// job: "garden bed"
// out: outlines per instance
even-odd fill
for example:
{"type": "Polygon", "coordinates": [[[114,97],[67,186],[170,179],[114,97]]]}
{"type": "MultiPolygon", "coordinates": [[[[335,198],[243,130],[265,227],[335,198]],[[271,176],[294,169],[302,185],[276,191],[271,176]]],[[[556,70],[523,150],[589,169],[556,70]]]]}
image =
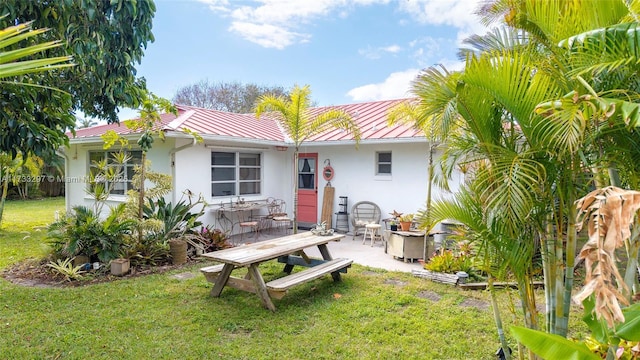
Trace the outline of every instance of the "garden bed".
{"type": "Polygon", "coordinates": [[[65,280],[65,278],[48,267],[49,259],[29,259],[8,267],[0,272],[0,276],[14,284],[26,286],[39,287],[74,287],[107,282],[123,279],[162,273],[194,264],[203,261],[196,259],[192,259],[181,265],[175,265],[169,264],[154,266],[147,265],[131,267],[129,273],[121,276],[110,275],[109,266],[103,266],[99,269],[85,272],[81,279],[69,281],[65,280]]]}

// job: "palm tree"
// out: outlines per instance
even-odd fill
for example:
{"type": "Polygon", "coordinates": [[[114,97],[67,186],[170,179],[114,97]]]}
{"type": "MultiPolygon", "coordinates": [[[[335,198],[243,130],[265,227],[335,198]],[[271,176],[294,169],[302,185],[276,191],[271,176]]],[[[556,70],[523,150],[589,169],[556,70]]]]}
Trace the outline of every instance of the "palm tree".
{"type": "Polygon", "coordinates": [[[335,108],[318,113],[312,112],[310,108],[311,101],[310,96],[311,92],[309,86],[300,87],[295,85],[288,98],[283,96],[264,95],[259,98],[255,109],[255,114],[258,119],[267,112],[269,117],[273,117],[287,133],[294,145],[294,178],[293,197],[294,201],[293,208],[293,231],[297,234],[298,190],[298,161],[299,149],[302,143],[312,137],[331,129],[342,129],[351,133],[357,145],[360,139],[360,131],[356,123],[346,111],[335,108]]]}
{"type": "MultiPolygon", "coordinates": [[[[460,124],[445,131],[447,142],[444,158],[459,164],[471,164],[476,178],[472,187],[487,219],[499,220],[501,236],[515,249],[526,249],[519,256],[525,260],[532,255],[533,246],[521,246],[540,243],[544,271],[547,309],[547,331],[566,336],[577,242],[575,201],[593,179],[582,170],[600,163],[614,164],[616,152],[602,140],[622,133],[625,123],[636,127],[638,115],[637,105],[619,98],[635,99],[638,86],[636,61],[625,41],[635,45],[637,37],[635,30],[625,38],[629,25],[622,31],[615,26],[629,11],[623,3],[593,2],[592,6],[559,0],[546,2],[522,1],[498,1],[484,9],[493,16],[505,13],[508,31],[495,31],[484,38],[474,37],[468,44],[475,48],[465,52],[466,66],[464,72],[457,80],[451,96],[451,108],[460,124]],[[599,86],[598,93],[589,90],[591,81],[599,86]],[[586,46],[578,46],[580,41],[570,41],[575,34],[586,46]],[[614,27],[611,31],[586,31],[614,27]],[[605,93],[611,96],[605,100],[598,95],[605,93]],[[622,58],[618,54],[626,52],[627,56],[622,58]],[[507,11],[499,10],[505,4],[507,11]],[[617,89],[633,89],[624,92],[617,89]]],[[[526,325],[532,328],[537,327],[535,303],[530,286],[532,268],[523,261],[516,261],[510,270],[520,274],[519,282],[526,325]]],[[[432,70],[424,74],[428,80],[437,80],[439,75],[432,70]]],[[[635,141],[627,134],[626,141],[635,141]]]]}
{"type": "Polygon", "coordinates": [[[94,126],[98,124],[95,120],[87,118],[82,118],[76,117],[76,123],[78,127],[78,128],[82,129],[83,128],[88,128],[94,126]]]}
{"type": "Polygon", "coordinates": [[[412,83],[411,92],[416,96],[415,100],[401,103],[390,110],[388,116],[388,123],[392,125],[398,123],[410,125],[424,133],[429,142],[427,195],[425,211],[420,214],[420,222],[427,232],[434,225],[429,216],[432,200],[432,187],[435,180],[441,188],[448,189],[446,176],[435,177],[434,155],[442,141],[444,141],[443,134],[448,133],[457,122],[457,115],[455,99],[455,89],[459,73],[449,73],[444,66],[439,65],[440,69],[435,67],[424,70],[412,83]]]}

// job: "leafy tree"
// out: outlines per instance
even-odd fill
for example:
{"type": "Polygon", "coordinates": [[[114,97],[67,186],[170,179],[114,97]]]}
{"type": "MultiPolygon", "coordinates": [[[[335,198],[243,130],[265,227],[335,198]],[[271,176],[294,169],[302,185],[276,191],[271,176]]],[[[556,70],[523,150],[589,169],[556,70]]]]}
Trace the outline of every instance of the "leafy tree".
{"type": "MultiPolygon", "coordinates": [[[[3,136],[0,142],[0,149],[15,155],[17,151],[33,152],[37,155],[45,155],[68,143],[65,131],[74,128],[75,120],[70,111],[80,110],[90,117],[105,119],[110,122],[117,122],[117,108],[121,106],[137,108],[145,91],[144,79],[136,78],[135,64],[140,63],[147,43],[154,40],[151,29],[155,6],[151,0],[39,1],[5,0],[0,3],[0,14],[6,14],[5,23],[20,26],[33,26],[45,40],[65,39],[66,43],[48,47],[45,54],[52,59],[67,59],[71,55],[76,66],[46,72],[13,74],[17,82],[35,85],[20,89],[4,84],[0,90],[0,100],[3,110],[0,114],[0,131],[11,136],[3,136]],[[34,87],[36,85],[61,89],[66,93],[34,87]],[[45,33],[42,29],[51,29],[45,33]]],[[[19,50],[22,45],[12,42],[1,42],[3,51],[19,50]]],[[[32,37],[24,41],[33,41],[32,37]]],[[[24,60],[33,60],[30,56],[24,60]]]]}
{"type": "Polygon", "coordinates": [[[257,85],[252,83],[246,84],[242,84],[237,82],[227,83],[211,83],[207,80],[179,88],[173,99],[174,103],[236,113],[248,113],[252,112],[259,97],[266,94],[270,94],[276,96],[289,96],[288,92],[282,87],[278,86],[272,87],[257,85]]]}
{"type": "MultiPolygon", "coordinates": [[[[64,63],[71,59],[66,56],[28,60],[24,58],[61,46],[59,42],[55,41],[40,43],[24,46],[24,41],[44,33],[47,30],[32,30],[30,23],[6,27],[0,31],[0,79],[53,70],[73,65],[64,63]],[[16,47],[13,51],[8,48],[17,43],[23,47],[16,47]]],[[[41,116],[42,124],[32,124],[32,128],[28,128],[12,117],[6,124],[0,121],[0,130],[5,134],[18,134],[19,140],[12,136],[3,136],[0,142],[0,178],[2,185],[0,199],[0,222],[1,224],[9,182],[16,180],[15,173],[28,164],[17,157],[19,153],[26,153],[34,144],[43,146],[52,150],[52,146],[47,146],[44,137],[50,132],[46,127],[49,123],[48,118],[41,116]]],[[[12,103],[5,101],[1,102],[3,109],[0,116],[14,115],[14,109],[11,105],[18,103],[18,111],[26,111],[33,110],[33,104],[26,106],[21,102],[25,99],[20,96],[20,91],[33,89],[25,83],[8,84],[5,79],[1,81],[0,94],[5,95],[13,99],[12,103]]]]}
{"type": "Polygon", "coordinates": [[[293,188],[294,196],[293,212],[294,216],[293,225],[294,233],[297,233],[298,191],[298,161],[299,149],[302,143],[311,137],[331,129],[343,129],[352,133],[357,146],[361,135],[357,124],[346,111],[339,109],[330,109],[318,114],[311,114],[310,109],[310,89],[308,84],[301,88],[296,85],[290,93],[289,97],[266,94],[259,98],[254,112],[259,120],[262,115],[274,118],[287,133],[294,145],[294,184],[293,188]]]}
{"type": "Polygon", "coordinates": [[[26,75],[47,72],[52,72],[54,76],[59,75],[58,70],[72,66],[68,63],[70,56],[45,57],[37,59],[32,56],[45,52],[47,54],[62,45],[59,41],[35,42],[34,37],[40,38],[47,31],[43,30],[32,30],[31,23],[24,23],[0,30],[0,94],[0,104],[3,110],[0,114],[0,132],[6,135],[0,138],[0,151],[15,157],[20,151],[25,158],[30,151],[38,155],[52,153],[61,145],[66,144],[67,138],[63,131],[73,126],[72,117],[67,111],[71,101],[69,95],[50,88],[44,88],[30,79],[26,75]],[[55,99],[57,103],[65,106],[48,105],[44,98],[55,99]],[[48,107],[48,112],[43,110],[48,107]],[[16,81],[8,81],[12,78],[16,81]]]}
{"type": "Polygon", "coordinates": [[[40,79],[42,84],[53,85],[68,92],[73,95],[73,110],[82,110],[89,117],[105,119],[111,122],[117,122],[117,107],[122,106],[137,108],[145,90],[144,81],[135,77],[136,72],[135,65],[141,62],[147,43],[155,41],[151,31],[153,17],[156,9],[153,0],[140,0],[136,1],[118,0],[77,1],[70,0],[38,2],[15,0],[5,0],[0,5],[0,14],[7,14],[11,22],[20,24],[32,21],[35,29],[48,28],[52,30],[45,35],[58,39],[66,39],[66,45],[52,50],[52,54],[64,56],[73,55],[76,67],[67,69],[58,76],[47,76],[40,79]]]}

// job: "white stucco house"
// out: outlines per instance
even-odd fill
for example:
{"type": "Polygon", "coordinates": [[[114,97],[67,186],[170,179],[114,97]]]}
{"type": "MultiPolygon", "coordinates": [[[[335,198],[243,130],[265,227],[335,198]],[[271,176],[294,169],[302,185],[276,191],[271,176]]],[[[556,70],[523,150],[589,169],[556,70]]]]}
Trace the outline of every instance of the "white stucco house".
{"type": "MultiPolygon", "coordinates": [[[[270,197],[283,199],[288,204],[287,211],[292,216],[293,192],[293,146],[276,122],[267,118],[257,119],[254,114],[237,114],[186,106],[178,105],[178,116],[167,114],[161,116],[166,140],[162,141],[157,138],[148,154],[154,171],[171,174],[173,179],[173,192],[169,199],[175,203],[187,189],[194,194],[202,194],[209,205],[201,221],[207,224],[216,224],[215,208],[242,198],[247,202],[262,200],[270,197]],[[184,133],[184,128],[197,132],[204,140],[199,143],[195,142],[192,136],[184,133]]],[[[380,207],[384,218],[394,210],[405,213],[415,212],[424,208],[427,194],[429,144],[422,133],[406,126],[387,126],[387,111],[407,98],[336,106],[350,113],[358,123],[362,134],[358,148],[350,134],[339,130],[328,131],[304,142],[300,150],[300,203],[306,209],[299,211],[298,220],[301,224],[313,224],[319,222],[323,203],[323,189],[328,183],[321,174],[325,165],[330,164],[335,171],[329,184],[336,190],[332,213],[338,212],[339,196],[347,197],[348,209],[358,201],[372,201],[380,207]]],[[[92,161],[109,155],[104,149],[101,136],[106,130],[114,130],[121,135],[130,136],[134,145],[140,134],[131,134],[124,125],[110,124],[77,130],[75,137],[70,138],[70,147],[62,149],[66,162],[66,206],[68,211],[75,205],[90,205],[94,202],[86,190],[88,185],[85,181],[72,181],[86,178],[90,170],[92,161]]],[[[130,184],[124,181],[113,188],[109,203],[124,202],[126,191],[130,184]]],[[[454,192],[463,180],[462,174],[455,174],[450,186],[454,192]]],[[[433,198],[448,196],[434,186],[433,198]]],[[[134,146],[132,150],[133,161],[140,158],[134,146]]],[[[133,165],[128,163],[126,168],[129,172],[133,165]]]]}

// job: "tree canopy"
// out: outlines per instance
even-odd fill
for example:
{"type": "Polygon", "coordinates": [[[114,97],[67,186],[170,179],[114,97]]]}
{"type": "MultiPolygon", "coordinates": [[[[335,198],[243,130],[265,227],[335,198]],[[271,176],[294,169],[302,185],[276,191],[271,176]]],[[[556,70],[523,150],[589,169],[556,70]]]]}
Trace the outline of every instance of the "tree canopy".
{"type": "Polygon", "coordinates": [[[148,43],[154,41],[151,30],[155,7],[153,0],[141,0],[135,1],[115,0],[77,1],[68,0],[40,2],[16,0],[5,0],[0,3],[0,14],[7,14],[6,23],[19,24],[32,21],[34,29],[50,28],[50,31],[44,34],[45,39],[61,39],[66,41],[65,45],[51,50],[49,56],[72,55],[76,66],[54,74],[44,73],[32,78],[37,83],[62,89],[72,95],[73,110],[81,110],[88,116],[117,122],[117,107],[126,107],[137,108],[142,97],[142,93],[146,88],[144,79],[136,78],[136,64],[140,63],[148,43]]]}
{"type": "Polygon", "coordinates": [[[0,19],[0,26],[11,26],[29,24],[39,35],[4,44],[3,52],[15,51],[42,43],[64,40],[61,46],[48,48],[42,53],[28,55],[24,60],[34,60],[44,56],[52,59],[72,56],[75,66],[62,68],[56,70],[25,73],[3,78],[5,82],[0,86],[0,128],[3,134],[0,151],[10,152],[14,157],[17,151],[45,156],[68,142],[66,132],[75,128],[74,111],[82,111],[88,116],[116,122],[118,107],[128,107],[137,108],[146,90],[144,78],[136,78],[135,64],[140,63],[147,43],[154,40],[151,29],[155,6],[152,0],[127,1],[121,0],[74,1],[70,0],[41,2],[14,0],[0,1],[0,14],[7,15],[0,19]]]}
{"type": "Polygon", "coordinates": [[[269,94],[277,97],[282,96],[286,97],[290,94],[282,86],[267,86],[250,83],[246,84],[242,84],[238,82],[225,83],[221,82],[215,83],[210,83],[207,79],[197,83],[185,86],[178,89],[173,99],[174,103],[236,113],[251,113],[257,101],[260,96],[269,94]]]}

